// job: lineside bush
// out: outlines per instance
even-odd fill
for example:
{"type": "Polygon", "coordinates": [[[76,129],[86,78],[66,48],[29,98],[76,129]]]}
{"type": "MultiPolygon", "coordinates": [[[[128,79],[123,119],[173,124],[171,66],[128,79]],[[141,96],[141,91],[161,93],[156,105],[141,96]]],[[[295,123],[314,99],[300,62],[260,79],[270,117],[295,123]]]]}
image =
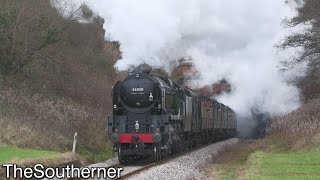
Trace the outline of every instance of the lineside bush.
{"type": "Polygon", "coordinates": [[[307,148],[320,148],[320,98],[316,98],[307,102],[298,109],[288,114],[275,119],[270,125],[267,129],[268,134],[267,139],[273,143],[286,150],[299,150],[307,148]]]}

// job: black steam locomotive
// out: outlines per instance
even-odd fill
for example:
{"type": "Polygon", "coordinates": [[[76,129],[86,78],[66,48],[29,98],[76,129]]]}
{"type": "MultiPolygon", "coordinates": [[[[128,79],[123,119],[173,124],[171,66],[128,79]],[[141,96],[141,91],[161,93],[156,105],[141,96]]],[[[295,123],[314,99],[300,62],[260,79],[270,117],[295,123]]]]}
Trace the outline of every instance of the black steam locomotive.
{"type": "Polygon", "coordinates": [[[122,82],[118,81],[113,88],[113,112],[108,121],[108,133],[109,137],[113,143],[113,151],[118,153],[119,162],[123,163],[133,156],[151,157],[153,161],[158,161],[174,153],[193,147],[201,143],[206,143],[235,136],[237,124],[234,111],[228,107],[218,102],[207,97],[202,96],[190,89],[184,87],[166,77],[151,74],[148,72],[136,72],[130,75],[122,82]]]}

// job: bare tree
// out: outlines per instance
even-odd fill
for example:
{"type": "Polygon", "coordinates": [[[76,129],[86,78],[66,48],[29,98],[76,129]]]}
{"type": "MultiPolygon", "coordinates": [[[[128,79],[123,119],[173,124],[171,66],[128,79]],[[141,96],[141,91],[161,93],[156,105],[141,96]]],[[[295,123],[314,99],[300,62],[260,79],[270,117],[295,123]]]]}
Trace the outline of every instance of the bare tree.
{"type": "Polygon", "coordinates": [[[297,80],[297,85],[301,88],[304,95],[306,99],[312,99],[320,94],[320,88],[319,90],[320,82],[320,0],[304,0],[297,9],[298,14],[291,19],[287,19],[284,21],[284,25],[289,28],[297,27],[302,25],[307,27],[304,31],[298,32],[286,37],[286,39],[282,43],[277,46],[279,49],[283,50],[291,48],[301,48],[302,50],[300,54],[295,58],[287,61],[283,61],[284,69],[290,69],[303,62],[307,62],[308,66],[306,76],[297,80]]]}
{"type": "Polygon", "coordinates": [[[0,59],[1,73],[6,74],[20,72],[22,68],[35,59],[45,57],[41,53],[44,49],[58,42],[61,38],[62,33],[67,29],[70,24],[68,20],[76,21],[77,16],[74,15],[80,11],[80,7],[68,15],[70,16],[65,20],[60,17],[59,10],[51,7],[50,0],[30,0],[26,1],[18,0],[0,0],[0,38],[1,42],[0,47],[0,59]]]}
{"type": "Polygon", "coordinates": [[[290,19],[286,19],[284,22],[285,26],[290,27],[295,27],[301,25],[309,25],[309,28],[302,32],[292,34],[292,35],[288,36],[282,44],[277,46],[281,49],[286,49],[294,47],[299,47],[303,48],[303,52],[295,59],[288,61],[284,62],[284,65],[290,68],[291,67],[302,62],[310,62],[310,65],[319,67],[320,53],[320,0],[305,0],[302,6],[297,9],[298,15],[290,19]]]}
{"type": "Polygon", "coordinates": [[[295,59],[291,61],[283,62],[289,68],[298,64],[305,61],[310,62],[319,61],[320,55],[320,10],[319,12],[320,6],[320,1],[316,0],[305,0],[303,5],[297,9],[298,15],[291,19],[284,20],[284,24],[288,27],[293,27],[301,25],[308,25],[309,27],[305,31],[293,34],[287,37],[283,43],[277,46],[282,49],[287,49],[293,47],[299,47],[303,48],[303,52],[295,59]]]}

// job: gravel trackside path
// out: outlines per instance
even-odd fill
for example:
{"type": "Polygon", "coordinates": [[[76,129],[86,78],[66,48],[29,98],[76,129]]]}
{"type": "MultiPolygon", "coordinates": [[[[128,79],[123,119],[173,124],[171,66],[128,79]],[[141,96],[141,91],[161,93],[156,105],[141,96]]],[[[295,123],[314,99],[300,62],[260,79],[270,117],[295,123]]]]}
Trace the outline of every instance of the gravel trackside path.
{"type": "Polygon", "coordinates": [[[204,175],[199,170],[202,166],[212,161],[215,156],[216,156],[227,147],[234,145],[239,142],[239,139],[235,138],[216,143],[197,150],[177,158],[173,159],[166,163],[149,169],[138,174],[128,179],[132,180],[151,179],[157,180],[155,179],[163,180],[168,179],[172,180],[177,179],[177,180],[186,179],[205,179],[204,175]]]}
{"type": "MultiPolygon", "coordinates": [[[[232,146],[238,143],[240,139],[235,138],[212,144],[200,149],[198,149],[184,155],[179,156],[161,164],[141,172],[130,177],[127,179],[134,180],[140,180],[144,179],[148,180],[152,179],[153,180],[167,180],[200,179],[206,179],[205,175],[201,173],[200,169],[208,163],[212,162],[214,157],[218,156],[220,152],[224,150],[228,147],[232,146]]],[[[87,167],[109,167],[118,164],[117,158],[113,158],[106,161],[106,162],[91,165],[87,167]]],[[[143,166],[124,166],[123,172],[120,174],[124,175],[131,172],[137,170],[143,166]]],[[[52,179],[57,179],[56,177],[52,179]]],[[[93,179],[98,179],[97,177],[93,179]]]]}

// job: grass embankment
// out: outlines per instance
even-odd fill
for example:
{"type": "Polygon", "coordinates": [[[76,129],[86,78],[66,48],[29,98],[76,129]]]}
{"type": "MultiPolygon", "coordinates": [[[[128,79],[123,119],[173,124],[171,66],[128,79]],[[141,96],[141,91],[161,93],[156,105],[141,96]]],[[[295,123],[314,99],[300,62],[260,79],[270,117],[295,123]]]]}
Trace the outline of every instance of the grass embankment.
{"type": "Polygon", "coordinates": [[[205,171],[208,178],[209,179],[238,179],[236,178],[243,175],[243,168],[247,161],[247,160],[251,153],[254,153],[257,149],[261,148],[261,146],[259,142],[255,141],[241,141],[236,145],[227,149],[221,154],[213,159],[213,163],[208,165],[204,170],[205,171]]]}
{"type": "MultiPolygon", "coordinates": [[[[63,153],[55,151],[40,150],[28,149],[24,149],[13,147],[8,146],[5,144],[0,142],[0,165],[1,163],[18,162],[23,162],[24,160],[33,161],[37,161],[40,159],[45,160],[54,159],[58,159],[66,155],[71,156],[73,155],[70,153],[63,153]]],[[[107,159],[114,157],[112,151],[112,147],[108,146],[103,150],[97,150],[99,151],[93,149],[89,150],[78,145],[76,150],[77,158],[75,159],[81,158],[83,162],[81,163],[85,164],[105,161],[107,159]]],[[[67,161],[68,157],[66,160],[67,161]]]]}
{"type": "Polygon", "coordinates": [[[243,141],[235,147],[228,149],[218,157],[215,158],[214,163],[206,167],[205,171],[209,179],[213,178],[222,179],[288,179],[320,179],[320,150],[305,150],[293,152],[282,152],[277,150],[271,149],[262,141],[243,141]]]}
{"type": "Polygon", "coordinates": [[[288,153],[267,153],[259,151],[252,154],[249,158],[245,170],[244,178],[247,179],[320,179],[320,151],[308,152],[300,152],[296,153],[292,152],[288,153]]]}
{"type": "Polygon", "coordinates": [[[57,152],[51,151],[32,150],[30,149],[21,149],[9,147],[0,147],[0,163],[3,163],[10,162],[23,159],[34,158],[53,158],[58,156],[62,154],[57,152]]]}
{"type": "MultiPolygon", "coordinates": [[[[53,151],[34,150],[28,149],[21,149],[12,147],[4,146],[0,143],[0,165],[2,164],[9,163],[13,163],[17,165],[19,167],[32,167],[37,164],[41,164],[45,166],[46,167],[61,167],[70,164],[72,164],[76,166],[84,166],[86,163],[84,159],[77,155],[73,155],[72,153],[61,153],[53,151]]],[[[2,179],[5,175],[5,169],[0,166],[0,179],[2,179]]]]}

